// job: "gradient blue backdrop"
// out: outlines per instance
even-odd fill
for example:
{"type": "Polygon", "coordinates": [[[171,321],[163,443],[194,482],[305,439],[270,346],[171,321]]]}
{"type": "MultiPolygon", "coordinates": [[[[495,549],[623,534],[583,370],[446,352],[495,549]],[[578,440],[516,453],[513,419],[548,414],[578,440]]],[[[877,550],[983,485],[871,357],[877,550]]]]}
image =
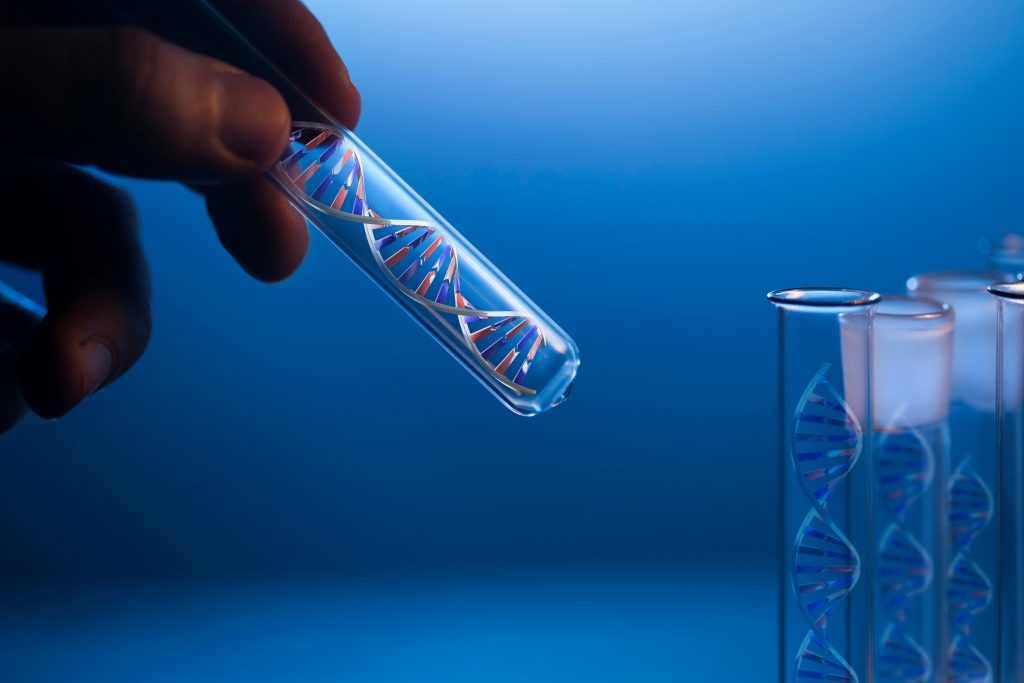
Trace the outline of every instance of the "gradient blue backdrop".
{"type": "MultiPolygon", "coordinates": [[[[572,400],[550,414],[525,420],[505,411],[323,239],[315,237],[304,267],[283,285],[251,282],[220,248],[198,199],[174,184],[116,180],[138,200],[154,284],[154,335],[149,351],[131,373],[60,422],[26,421],[0,441],[0,573],[7,586],[97,585],[156,578],[222,580],[401,575],[409,577],[560,575],[607,570],[687,576],[710,572],[762,578],[760,622],[768,639],[774,529],[774,319],[763,293],[780,286],[827,284],[894,290],[914,271],[982,265],[977,239],[1021,226],[1024,209],[1024,7],[1017,3],[661,1],[335,2],[311,2],[346,61],[365,101],[359,133],[394,168],[575,337],[584,360],[572,400]]],[[[26,274],[2,271],[11,284],[38,287],[26,274]]],[[[656,670],[686,671],[683,657],[656,670]]]]}

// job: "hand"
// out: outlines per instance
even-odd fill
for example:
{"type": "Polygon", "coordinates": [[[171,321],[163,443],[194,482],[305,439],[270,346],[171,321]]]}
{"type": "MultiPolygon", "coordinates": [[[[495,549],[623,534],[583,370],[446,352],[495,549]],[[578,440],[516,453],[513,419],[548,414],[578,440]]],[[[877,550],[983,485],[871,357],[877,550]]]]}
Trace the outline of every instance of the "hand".
{"type": "MultiPolygon", "coordinates": [[[[0,196],[7,218],[0,225],[0,259],[41,271],[49,311],[21,346],[15,374],[26,403],[42,417],[58,417],[129,369],[143,353],[150,334],[149,285],[131,202],[121,191],[68,164],[91,164],[114,173],[180,180],[202,193],[222,244],[251,276],[267,281],[283,279],[295,270],[308,248],[309,236],[304,221],[261,173],[277,160],[286,144],[290,121],[300,105],[254,74],[251,55],[193,0],[101,0],[0,0],[0,143],[0,196]]],[[[345,126],[354,127],[360,111],[360,97],[321,26],[298,0],[214,0],[214,4],[299,86],[345,126]]]]}

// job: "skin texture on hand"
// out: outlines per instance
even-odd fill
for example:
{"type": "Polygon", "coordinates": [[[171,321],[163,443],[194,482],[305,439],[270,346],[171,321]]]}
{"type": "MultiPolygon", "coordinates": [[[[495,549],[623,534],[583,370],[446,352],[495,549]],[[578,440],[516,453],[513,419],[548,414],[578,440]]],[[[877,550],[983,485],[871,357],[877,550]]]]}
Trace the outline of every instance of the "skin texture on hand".
{"type": "MultiPolygon", "coordinates": [[[[59,0],[0,0],[0,91],[5,102],[18,102],[19,107],[0,107],[0,200],[10,206],[43,203],[52,208],[28,223],[9,216],[0,223],[0,260],[42,272],[48,309],[46,316],[20,342],[13,373],[27,405],[42,417],[58,417],[129,369],[142,354],[150,336],[149,283],[132,202],[124,193],[70,164],[92,165],[117,174],[179,180],[203,195],[221,243],[251,276],[269,282],[285,278],[298,267],[310,243],[305,223],[262,172],[275,162],[286,144],[290,121],[306,114],[303,103],[244,44],[195,0],[104,0],[88,3],[59,0]],[[62,188],[60,203],[49,196],[56,185],[62,188]]],[[[217,0],[213,4],[301,90],[343,125],[354,128],[360,112],[360,96],[321,25],[298,0],[217,0]]]]}

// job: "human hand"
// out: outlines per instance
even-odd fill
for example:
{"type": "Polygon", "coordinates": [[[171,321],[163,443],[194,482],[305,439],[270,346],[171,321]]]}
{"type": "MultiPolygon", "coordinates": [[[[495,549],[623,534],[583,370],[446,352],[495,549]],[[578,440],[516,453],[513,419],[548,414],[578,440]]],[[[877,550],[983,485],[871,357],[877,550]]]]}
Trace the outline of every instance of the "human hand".
{"type": "MultiPolygon", "coordinates": [[[[0,142],[0,199],[9,210],[0,226],[0,259],[42,272],[48,312],[22,343],[16,364],[17,381],[26,404],[43,417],[58,417],[129,369],[142,354],[150,334],[149,283],[131,202],[123,192],[68,163],[93,165],[113,173],[180,180],[203,195],[222,244],[248,273],[267,282],[285,278],[299,266],[310,241],[305,223],[262,172],[275,162],[286,145],[290,122],[302,105],[257,76],[243,49],[195,0],[105,0],[88,4],[71,0],[0,0],[0,142]],[[13,207],[46,206],[46,211],[18,220],[13,207]]],[[[343,125],[354,127],[360,112],[360,97],[320,24],[298,0],[213,0],[213,4],[294,82],[343,125]]]]}

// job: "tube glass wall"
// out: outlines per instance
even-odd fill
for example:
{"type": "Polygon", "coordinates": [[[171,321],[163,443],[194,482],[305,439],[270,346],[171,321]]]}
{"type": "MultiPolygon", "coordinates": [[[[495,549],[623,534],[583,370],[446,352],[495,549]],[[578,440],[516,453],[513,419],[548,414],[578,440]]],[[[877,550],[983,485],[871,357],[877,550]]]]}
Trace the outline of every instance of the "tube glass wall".
{"type": "Polygon", "coordinates": [[[1024,407],[1024,290],[1024,283],[995,284],[989,289],[997,298],[997,382],[1000,460],[1000,540],[1001,576],[1000,625],[1001,635],[999,683],[1018,683],[1024,680],[1024,407]]]}
{"type": "Polygon", "coordinates": [[[779,587],[780,681],[825,680],[867,680],[872,662],[872,602],[874,577],[871,565],[873,485],[871,406],[871,325],[878,294],[859,290],[819,288],[779,290],[767,295],[777,309],[779,342],[780,526],[782,531],[781,578],[779,587]]]}
{"type": "Polygon", "coordinates": [[[874,552],[876,556],[875,665],[876,680],[886,683],[923,683],[947,680],[945,645],[948,641],[945,605],[946,529],[944,472],[949,471],[949,416],[954,317],[950,306],[931,300],[885,295],[875,311],[873,330],[873,414],[876,487],[874,552]]]}

